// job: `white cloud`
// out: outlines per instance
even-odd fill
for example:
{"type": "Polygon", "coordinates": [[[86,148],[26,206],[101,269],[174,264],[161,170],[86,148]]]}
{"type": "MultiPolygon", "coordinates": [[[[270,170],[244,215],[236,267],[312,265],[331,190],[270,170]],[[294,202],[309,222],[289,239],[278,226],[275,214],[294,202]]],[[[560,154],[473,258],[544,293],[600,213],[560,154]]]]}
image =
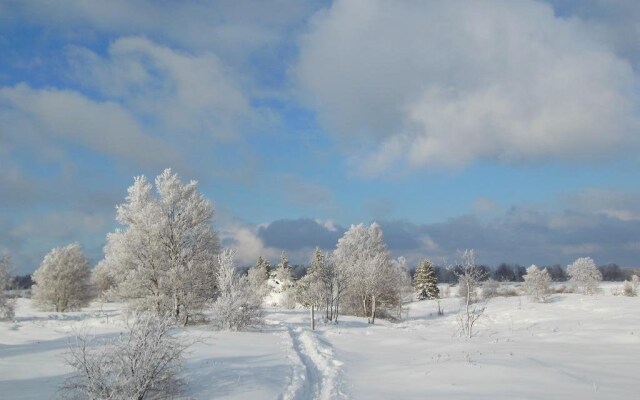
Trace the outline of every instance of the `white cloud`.
{"type": "Polygon", "coordinates": [[[107,57],[103,58],[88,49],[70,46],[67,52],[74,66],[76,77],[87,86],[96,88],[106,96],[123,103],[140,115],[153,119],[162,130],[170,132],[205,133],[214,137],[224,139],[236,137],[238,128],[243,119],[251,118],[252,111],[248,99],[236,83],[233,76],[213,52],[190,54],[160,45],[141,37],[124,37],[110,44],[107,57]]]}
{"type": "Polygon", "coordinates": [[[610,46],[593,33],[590,25],[576,18],[559,18],[550,5],[528,0],[512,1],[493,0],[456,2],[426,1],[422,2],[338,1],[312,19],[310,31],[300,42],[300,57],[295,72],[305,98],[316,109],[324,126],[339,137],[352,156],[352,162],[365,174],[378,174],[399,163],[416,167],[435,166],[463,166],[482,158],[512,163],[543,159],[582,159],[606,156],[625,147],[636,147],[638,129],[636,78],[630,62],[618,56],[610,46]]]}
{"type": "Polygon", "coordinates": [[[255,230],[248,226],[240,223],[225,225],[220,232],[221,237],[224,245],[232,248],[236,250],[236,261],[237,265],[254,265],[259,256],[268,259],[276,259],[280,254],[280,250],[273,248],[266,247],[262,240],[257,234],[255,230]]]}
{"type": "Polygon", "coordinates": [[[95,101],[75,91],[52,89],[35,89],[25,84],[20,84],[13,87],[0,88],[0,128],[11,137],[7,140],[16,140],[23,134],[22,129],[27,126],[41,141],[31,144],[43,148],[43,140],[55,144],[56,140],[66,140],[82,144],[95,151],[119,157],[145,165],[157,165],[177,160],[176,156],[165,142],[147,133],[127,110],[116,102],[104,101],[95,101]]]}
{"type": "Polygon", "coordinates": [[[640,221],[640,194],[632,192],[620,191],[595,188],[589,188],[577,192],[567,193],[560,196],[560,200],[566,207],[577,211],[589,213],[601,214],[624,221],[640,221]]]}

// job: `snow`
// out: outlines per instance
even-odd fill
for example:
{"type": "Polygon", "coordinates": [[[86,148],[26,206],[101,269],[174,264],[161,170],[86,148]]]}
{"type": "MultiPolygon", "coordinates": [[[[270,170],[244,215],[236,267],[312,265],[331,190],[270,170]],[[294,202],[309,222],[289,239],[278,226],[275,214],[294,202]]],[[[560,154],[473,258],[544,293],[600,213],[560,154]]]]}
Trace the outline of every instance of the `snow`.
{"type": "MultiPolygon", "coordinates": [[[[640,298],[612,296],[608,287],[601,295],[553,294],[548,303],[535,303],[524,297],[500,297],[491,299],[472,339],[458,337],[455,319],[460,300],[451,297],[441,301],[445,316],[439,317],[433,300],[407,304],[407,318],[398,324],[380,320],[372,327],[363,318],[341,317],[338,325],[319,325],[315,333],[308,329],[308,311],[267,308],[264,328],[248,332],[217,332],[204,325],[175,330],[178,335],[194,342],[186,355],[187,395],[195,399],[389,399],[445,398],[450,399],[541,399],[570,397],[582,399],[637,399],[640,386],[637,374],[640,369],[640,298]]],[[[58,397],[57,388],[69,372],[62,359],[69,338],[77,331],[88,330],[97,335],[117,335],[123,328],[121,304],[94,304],[83,312],[54,313],[33,311],[29,299],[19,299],[16,310],[17,322],[0,322],[0,397],[4,399],[49,399],[58,397]]]]}

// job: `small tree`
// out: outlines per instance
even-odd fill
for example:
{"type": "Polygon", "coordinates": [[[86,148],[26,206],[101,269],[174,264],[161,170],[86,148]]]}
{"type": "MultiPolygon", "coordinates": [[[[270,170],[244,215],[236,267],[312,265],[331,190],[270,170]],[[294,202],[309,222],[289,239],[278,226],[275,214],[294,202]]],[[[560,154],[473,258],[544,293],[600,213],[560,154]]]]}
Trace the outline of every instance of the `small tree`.
{"type": "Polygon", "coordinates": [[[32,298],[37,306],[42,309],[60,312],[79,309],[87,305],[91,299],[90,272],[89,265],[78,243],[74,243],[64,247],[54,248],[45,256],[40,266],[33,276],[34,282],[32,298]]]}
{"type": "Polygon", "coordinates": [[[546,268],[541,271],[537,266],[533,265],[527,269],[527,273],[523,277],[524,281],[523,288],[524,292],[535,302],[546,302],[549,295],[549,287],[551,282],[551,278],[546,268]]]}
{"type": "Polygon", "coordinates": [[[414,287],[417,295],[420,300],[427,299],[435,299],[439,298],[439,290],[437,284],[437,279],[433,265],[430,260],[426,259],[421,261],[416,270],[414,278],[414,287]]]}
{"type": "Polygon", "coordinates": [[[219,295],[213,306],[213,323],[220,329],[237,331],[252,326],[258,325],[262,323],[262,307],[261,309],[262,298],[252,290],[247,277],[240,277],[237,273],[234,263],[235,250],[227,249],[218,256],[218,261],[219,267],[216,275],[219,291],[219,295]]]}
{"type": "Polygon", "coordinates": [[[588,295],[592,295],[597,293],[599,284],[602,280],[602,275],[598,270],[593,259],[587,257],[576,259],[567,269],[567,273],[570,278],[569,283],[580,293],[588,295]]]}
{"type": "Polygon", "coordinates": [[[634,297],[638,295],[638,289],[640,286],[640,279],[636,274],[632,275],[630,280],[624,281],[621,288],[617,288],[612,291],[614,295],[622,295],[630,297],[634,297]]]}
{"type": "MultiPolygon", "coordinates": [[[[310,262],[307,275],[311,274],[313,277],[321,282],[322,290],[322,299],[321,303],[318,307],[318,309],[324,308],[324,322],[332,321],[337,322],[339,310],[340,301],[346,287],[345,277],[336,266],[331,257],[327,254],[323,254],[319,248],[316,248],[310,262]]],[[[302,284],[307,285],[306,281],[302,284]]],[[[301,287],[299,291],[304,290],[301,287]]]]}
{"type": "Polygon", "coordinates": [[[8,257],[0,257],[0,321],[7,320],[13,320],[15,313],[15,299],[7,295],[6,291],[12,287],[14,279],[11,272],[10,262],[8,257]]]}
{"type": "Polygon", "coordinates": [[[295,290],[295,296],[296,300],[305,307],[309,308],[310,312],[310,326],[313,331],[315,328],[315,310],[319,308],[326,300],[325,284],[324,279],[324,274],[322,261],[322,256],[317,249],[305,276],[298,281],[295,290]]]}
{"type": "Polygon", "coordinates": [[[465,250],[462,254],[462,263],[460,267],[456,272],[459,281],[462,306],[457,317],[458,326],[460,330],[460,334],[470,338],[473,336],[473,331],[475,324],[481,317],[485,310],[488,299],[479,301],[477,295],[477,289],[481,281],[486,276],[486,272],[477,265],[474,251],[472,250],[465,250]]]}
{"type": "Polygon", "coordinates": [[[265,270],[267,275],[267,279],[270,278],[274,271],[273,267],[271,266],[269,261],[261,256],[259,256],[256,266],[257,267],[262,270],[265,270]]]}
{"type": "Polygon", "coordinates": [[[149,399],[173,399],[180,391],[182,383],[178,376],[183,365],[182,355],[188,346],[170,334],[171,327],[173,322],[172,318],[163,318],[148,312],[136,314],[133,321],[127,320],[127,332],[114,339],[101,341],[91,338],[87,335],[78,335],[70,345],[64,361],[76,371],[66,380],[61,389],[65,398],[84,399],[140,400],[149,399]]]}
{"type": "Polygon", "coordinates": [[[257,294],[262,300],[266,294],[267,288],[267,282],[269,278],[269,267],[268,262],[261,257],[259,257],[257,264],[253,267],[248,270],[248,278],[249,284],[253,292],[257,294]]]}

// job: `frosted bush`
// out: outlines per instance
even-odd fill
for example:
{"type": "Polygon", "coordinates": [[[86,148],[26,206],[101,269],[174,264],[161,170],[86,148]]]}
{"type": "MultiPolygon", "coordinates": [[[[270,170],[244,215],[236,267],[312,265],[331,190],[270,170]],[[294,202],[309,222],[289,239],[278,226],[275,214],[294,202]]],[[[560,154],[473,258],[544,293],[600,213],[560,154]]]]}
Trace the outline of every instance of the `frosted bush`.
{"type": "Polygon", "coordinates": [[[79,335],[70,343],[65,359],[66,363],[74,369],[74,373],[64,383],[61,389],[64,398],[79,399],[139,400],[150,399],[171,399],[178,395],[182,385],[179,374],[183,366],[182,354],[188,346],[169,333],[173,322],[172,318],[162,318],[150,313],[146,312],[137,314],[127,322],[127,332],[112,340],[98,340],[85,335],[79,335]]]}
{"type": "Polygon", "coordinates": [[[262,299],[259,295],[253,291],[251,286],[247,277],[239,277],[233,262],[235,251],[228,249],[221,253],[218,258],[219,268],[216,276],[219,289],[219,295],[212,307],[213,323],[217,328],[225,330],[241,330],[251,326],[262,324],[262,311],[261,307],[262,299]]]}
{"type": "Polygon", "coordinates": [[[546,268],[541,270],[533,264],[526,270],[526,274],[523,276],[524,282],[522,286],[524,291],[533,301],[540,302],[546,302],[550,292],[549,288],[551,282],[551,278],[546,268]]]}
{"type": "Polygon", "coordinates": [[[620,295],[630,297],[636,297],[638,294],[638,289],[640,285],[640,279],[637,275],[633,275],[630,281],[624,281],[622,287],[612,289],[612,294],[619,296],[620,295]]]}
{"type": "Polygon", "coordinates": [[[497,296],[498,294],[499,282],[496,281],[492,279],[488,279],[488,280],[482,283],[480,291],[480,298],[485,299],[489,299],[497,296]]]}
{"type": "Polygon", "coordinates": [[[578,259],[567,268],[567,273],[570,278],[569,283],[575,288],[577,292],[588,295],[592,295],[597,293],[599,284],[602,279],[602,275],[597,269],[594,261],[591,258],[586,257],[578,259]]]}

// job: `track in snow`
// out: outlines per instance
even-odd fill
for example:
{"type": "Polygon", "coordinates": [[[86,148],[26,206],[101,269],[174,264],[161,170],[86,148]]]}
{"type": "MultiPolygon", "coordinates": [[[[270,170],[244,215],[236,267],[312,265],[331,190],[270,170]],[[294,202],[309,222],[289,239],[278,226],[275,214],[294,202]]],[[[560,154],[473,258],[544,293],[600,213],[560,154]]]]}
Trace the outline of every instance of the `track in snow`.
{"type": "Polygon", "coordinates": [[[348,398],[340,389],[340,367],[342,363],[335,359],[333,351],[330,344],[318,338],[316,333],[299,328],[287,328],[292,352],[291,357],[294,363],[293,375],[290,383],[285,392],[281,397],[283,400],[314,399],[320,400],[341,399],[348,398]]]}

